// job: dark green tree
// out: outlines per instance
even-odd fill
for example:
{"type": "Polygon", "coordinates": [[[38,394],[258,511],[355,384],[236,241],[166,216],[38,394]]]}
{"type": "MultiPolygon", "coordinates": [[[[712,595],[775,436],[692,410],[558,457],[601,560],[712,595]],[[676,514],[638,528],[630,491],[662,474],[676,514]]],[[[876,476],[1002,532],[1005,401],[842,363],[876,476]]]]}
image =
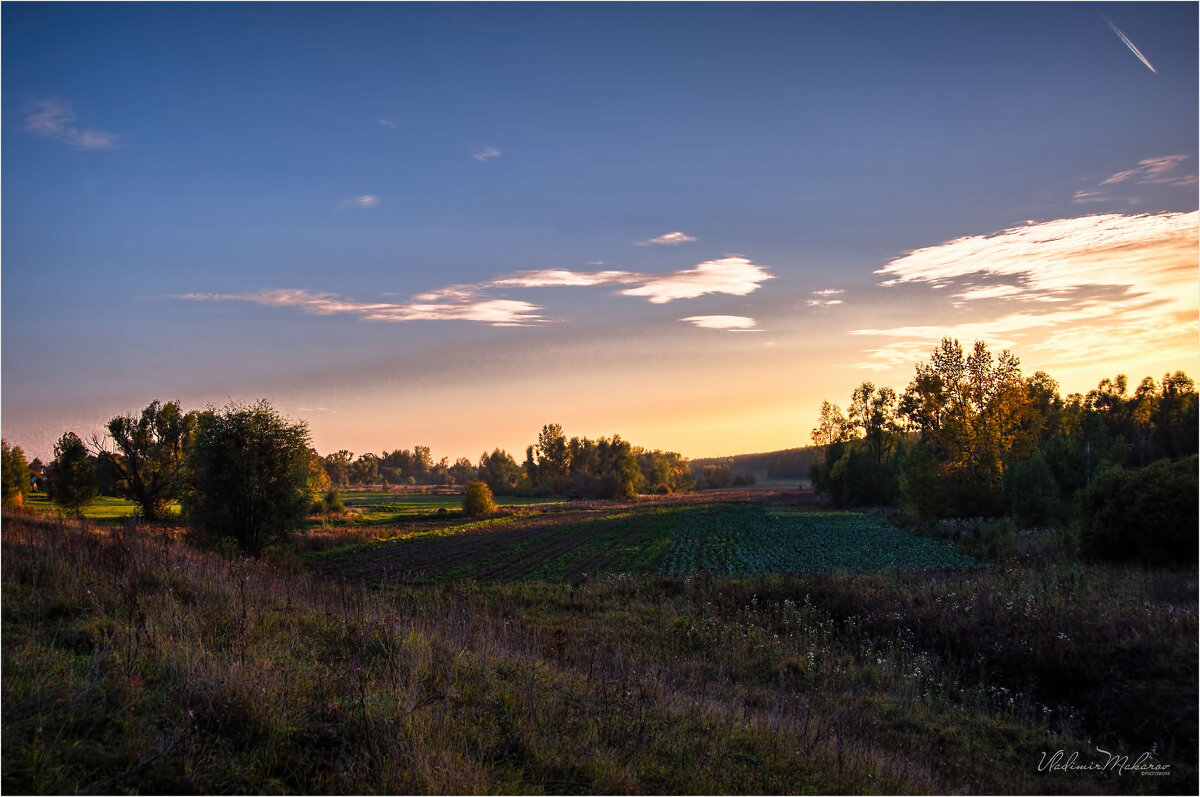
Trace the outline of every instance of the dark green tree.
{"type": "Polygon", "coordinates": [[[537,457],[537,464],[536,468],[537,478],[535,485],[545,485],[557,494],[564,494],[568,491],[570,483],[570,455],[567,442],[561,424],[553,423],[544,426],[540,433],[536,447],[537,457]]]}
{"type": "Polygon", "coordinates": [[[453,483],[464,485],[471,481],[476,480],[477,474],[476,466],[467,459],[459,457],[454,464],[449,467],[448,471],[453,483]]]}
{"type": "Polygon", "coordinates": [[[381,479],[379,459],[374,453],[366,453],[358,457],[350,467],[349,477],[352,483],[364,485],[370,485],[378,483],[381,479]]]}
{"type": "Polygon", "coordinates": [[[106,427],[116,450],[111,452],[100,439],[92,438],[99,457],[120,474],[120,484],[127,497],[136,503],[143,518],[152,522],[166,518],[170,501],[178,496],[181,488],[186,445],[196,425],[197,412],[184,412],[177,401],[164,403],[154,399],[137,418],[131,415],[114,417],[106,427]]]}
{"type": "Polygon", "coordinates": [[[54,446],[54,458],[49,467],[50,478],[49,497],[67,512],[77,515],[81,514],[83,507],[98,496],[98,486],[93,461],[83,441],[73,432],[67,431],[54,446]]]}
{"type": "Polygon", "coordinates": [[[1195,565],[1198,551],[1195,525],[1198,509],[1198,463],[1196,455],[1175,460],[1161,459],[1143,469],[1128,471],[1115,466],[1101,474],[1078,495],[1081,554],[1088,559],[1138,562],[1150,565],[1195,565]]]}
{"type": "Polygon", "coordinates": [[[343,489],[349,486],[351,477],[351,467],[353,459],[353,453],[347,450],[340,450],[325,456],[322,461],[331,486],[335,489],[343,489]]]}
{"type": "Polygon", "coordinates": [[[481,481],[485,482],[493,494],[504,495],[512,494],[521,476],[520,468],[512,457],[505,451],[501,449],[494,449],[490,455],[486,453],[482,454],[477,469],[478,476],[481,481]]]}
{"type": "Polygon", "coordinates": [[[231,404],[221,410],[209,409],[200,415],[188,458],[190,485],[183,499],[186,516],[198,531],[210,538],[234,537],[243,549],[256,555],[267,545],[283,539],[302,524],[314,497],[310,490],[311,460],[309,434],[305,424],[288,420],[275,411],[266,400],[250,405],[231,404]]]}

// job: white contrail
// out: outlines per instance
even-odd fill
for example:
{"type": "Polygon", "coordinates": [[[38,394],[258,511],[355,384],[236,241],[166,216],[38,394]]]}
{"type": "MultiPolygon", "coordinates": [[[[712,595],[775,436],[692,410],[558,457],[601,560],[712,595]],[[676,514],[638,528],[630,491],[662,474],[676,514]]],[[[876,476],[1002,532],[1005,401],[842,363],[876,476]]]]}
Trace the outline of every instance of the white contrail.
{"type": "Polygon", "coordinates": [[[1110,20],[1102,14],[1102,18],[1122,41],[1144,65],[1156,74],[1156,70],[1150,62],[1124,33],[1110,20]]]}

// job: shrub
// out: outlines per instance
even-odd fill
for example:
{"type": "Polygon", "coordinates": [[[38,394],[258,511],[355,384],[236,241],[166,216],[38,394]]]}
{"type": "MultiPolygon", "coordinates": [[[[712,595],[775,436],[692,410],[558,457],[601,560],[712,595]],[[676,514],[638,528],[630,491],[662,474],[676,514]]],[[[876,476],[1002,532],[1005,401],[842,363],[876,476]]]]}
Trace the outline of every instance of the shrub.
{"type": "Polygon", "coordinates": [[[468,516],[483,516],[493,514],[496,510],[496,504],[494,503],[492,491],[485,482],[473,481],[466,484],[462,508],[464,514],[468,516]]]}
{"type": "Polygon", "coordinates": [[[232,535],[246,551],[257,554],[269,543],[282,539],[302,523],[310,506],[310,454],[308,432],[304,424],[291,422],[281,416],[265,400],[249,406],[232,404],[220,411],[210,409],[199,416],[195,438],[188,456],[190,483],[184,498],[185,513],[197,530],[213,538],[232,535]]]}
{"type": "Polygon", "coordinates": [[[74,432],[66,432],[54,446],[55,457],[50,466],[50,498],[70,513],[79,515],[83,507],[98,495],[98,489],[93,467],[86,448],[81,439],[74,432]]]}
{"type": "Polygon", "coordinates": [[[1147,564],[1190,563],[1196,561],[1198,549],[1195,531],[1198,512],[1198,458],[1194,455],[1177,461],[1161,460],[1143,469],[1131,471],[1115,468],[1101,474],[1079,496],[1080,539],[1081,553],[1085,558],[1112,561],[1132,561],[1147,564]]]}
{"type": "Polygon", "coordinates": [[[335,514],[345,512],[346,508],[344,501],[337,490],[327,490],[319,502],[319,512],[326,514],[335,514]]]}
{"type": "Polygon", "coordinates": [[[1049,466],[1040,453],[1035,453],[1029,458],[1016,463],[1012,468],[1006,484],[1013,518],[1019,526],[1026,528],[1050,526],[1061,519],[1060,490],[1049,466]]]}

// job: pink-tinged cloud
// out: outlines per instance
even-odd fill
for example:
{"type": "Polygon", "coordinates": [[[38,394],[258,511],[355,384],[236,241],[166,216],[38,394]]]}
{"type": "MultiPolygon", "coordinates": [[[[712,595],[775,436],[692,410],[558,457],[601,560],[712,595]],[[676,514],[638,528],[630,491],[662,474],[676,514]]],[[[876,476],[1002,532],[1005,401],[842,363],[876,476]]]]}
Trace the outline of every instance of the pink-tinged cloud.
{"type": "Polygon", "coordinates": [[[1142,159],[1135,167],[1117,172],[1099,183],[1095,190],[1084,190],[1076,191],[1072,199],[1077,204],[1110,201],[1116,198],[1109,191],[1114,186],[1148,185],[1181,188],[1195,188],[1198,183],[1196,174],[1182,171],[1181,167],[1190,157],[1186,155],[1178,154],[1142,159]]]}
{"type": "Polygon", "coordinates": [[[646,297],[652,303],[661,304],[677,299],[713,294],[745,295],[756,290],[763,281],[773,278],[766,268],[739,256],[700,263],[695,268],[655,275],[619,270],[608,270],[591,272],[562,269],[550,269],[526,271],[472,285],[455,285],[422,294],[414,298],[419,300],[462,299],[478,296],[490,290],[505,288],[590,287],[609,285],[633,286],[620,291],[622,295],[646,297]]]}
{"type": "Polygon", "coordinates": [[[1139,184],[1195,185],[1196,175],[1181,175],[1176,173],[1179,166],[1189,158],[1185,155],[1169,155],[1141,160],[1136,167],[1116,173],[1100,183],[1101,186],[1127,182],[1139,184]]]}
{"type": "Polygon", "coordinates": [[[914,352],[929,352],[945,334],[964,340],[985,339],[996,348],[1011,347],[1033,352],[1057,362],[1074,362],[1082,359],[1136,357],[1150,351],[1173,352],[1195,359],[1197,319],[1200,308],[1197,279],[1200,214],[1194,212],[1132,215],[1104,214],[1026,224],[988,235],[964,237],[914,251],[893,260],[875,273],[885,276],[882,286],[917,284],[957,287],[950,298],[956,308],[971,307],[973,321],[965,323],[854,330],[851,334],[885,339],[860,366],[882,370],[910,360],[914,352]]]}
{"type": "Polygon", "coordinates": [[[637,242],[637,245],[673,245],[697,241],[697,238],[686,234],[680,231],[675,231],[642,241],[637,242]]]}
{"type": "Polygon", "coordinates": [[[407,303],[375,302],[357,302],[344,299],[335,294],[317,293],[301,290],[273,290],[246,294],[191,294],[179,295],[173,298],[197,301],[244,301],[270,307],[293,307],[315,315],[350,314],[367,321],[390,322],[463,320],[488,324],[494,326],[524,326],[546,322],[538,306],[527,302],[499,299],[467,299],[455,298],[448,301],[415,301],[407,303]]]}
{"type": "Polygon", "coordinates": [[[551,320],[540,314],[542,307],[529,302],[504,298],[490,298],[487,294],[490,290],[560,287],[590,287],[606,285],[634,285],[619,293],[643,297],[656,304],[714,293],[745,295],[757,289],[760,283],[773,277],[765,269],[739,256],[699,264],[696,268],[659,275],[649,275],[623,271],[576,272],[563,269],[526,271],[478,284],[453,285],[416,295],[407,302],[360,302],[344,299],[336,294],[284,289],[242,294],[193,293],[173,296],[177,299],[197,301],[244,301],[271,307],[295,307],[316,315],[351,314],[368,321],[468,320],[498,326],[522,326],[544,323],[551,320]]]}
{"type": "Polygon", "coordinates": [[[608,284],[626,284],[642,281],[644,276],[631,272],[612,270],[593,272],[577,272],[561,269],[548,269],[523,272],[487,283],[487,287],[517,287],[528,288],[551,287],[585,287],[608,284]]]}
{"type": "Polygon", "coordinates": [[[660,304],[679,299],[695,298],[707,294],[724,294],[742,296],[754,292],[766,281],[774,277],[764,268],[743,257],[728,257],[717,260],[703,262],[692,269],[678,271],[659,276],[644,276],[640,285],[620,291],[624,295],[646,297],[651,303],[660,304]]]}
{"type": "Polygon", "coordinates": [[[59,99],[45,99],[34,102],[33,109],[25,118],[27,131],[44,138],[59,140],[76,149],[85,150],[113,149],[119,147],[119,135],[104,131],[81,129],[74,124],[76,117],[72,104],[68,101],[59,99]]]}
{"type": "Polygon", "coordinates": [[[701,315],[682,318],[681,321],[688,322],[702,328],[735,332],[762,332],[757,327],[755,319],[743,316],[721,315],[701,315]]]}

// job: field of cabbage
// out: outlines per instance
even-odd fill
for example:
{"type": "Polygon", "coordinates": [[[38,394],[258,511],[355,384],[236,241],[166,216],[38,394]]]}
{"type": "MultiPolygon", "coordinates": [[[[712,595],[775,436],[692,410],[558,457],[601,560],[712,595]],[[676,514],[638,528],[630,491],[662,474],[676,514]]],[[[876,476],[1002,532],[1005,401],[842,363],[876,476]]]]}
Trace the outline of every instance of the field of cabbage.
{"type": "Polygon", "coordinates": [[[809,575],[838,572],[868,572],[972,567],[975,561],[955,551],[947,542],[910,535],[878,518],[857,513],[823,511],[780,503],[711,502],[673,505],[630,505],[536,511],[467,524],[455,519],[442,524],[430,517],[417,526],[397,525],[376,541],[321,553],[321,566],[375,580],[423,583],[469,579],[480,581],[556,581],[621,573],[661,574],[677,578],[701,571],[717,576],[809,575]]]}
{"type": "Polygon", "coordinates": [[[726,576],[748,576],[786,573],[806,575],[843,571],[859,572],[971,567],[975,562],[941,541],[910,535],[875,517],[846,512],[777,510],[755,505],[711,505],[684,509],[675,513],[670,545],[659,563],[659,572],[676,577],[699,571],[726,576]]]}

